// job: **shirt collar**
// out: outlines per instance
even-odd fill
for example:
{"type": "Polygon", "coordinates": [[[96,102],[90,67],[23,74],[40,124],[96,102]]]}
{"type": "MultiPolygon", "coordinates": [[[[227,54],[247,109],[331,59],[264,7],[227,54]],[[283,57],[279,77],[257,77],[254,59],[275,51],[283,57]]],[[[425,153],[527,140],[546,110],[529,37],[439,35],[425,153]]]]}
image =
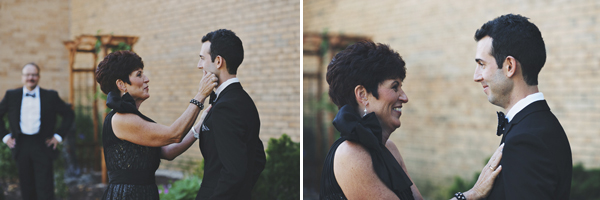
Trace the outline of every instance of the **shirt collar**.
{"type": "Polygon", "coordinates": [[[35,97],[39,96],[39,85],[37,86],[31,91],[29,91],[24,85],[23,88],[23,96],[25,96],[25,94],[29,93],[33,93],[37,96],[35,97]]]}
{"type": "Polygon", "coordinates": [[[225,88],[231,84],[239,82],[239,79],[237,78],[231,78],[229,79],[224,82],[217,88],[215,92],[217,96],[215,99],[216,100],[219,96],[219,95],[225,88]]]}
{"type": "Polygon", "coordinates": [[[509,123],[515,115],[527,106],[532,103],[537,101],[544,100],[544,97],[542,93],[540,92],[536,92],[538,93],[531,94],[524,98],[520,100],[507,112],[506,117],[508,119],[509,123]]]}

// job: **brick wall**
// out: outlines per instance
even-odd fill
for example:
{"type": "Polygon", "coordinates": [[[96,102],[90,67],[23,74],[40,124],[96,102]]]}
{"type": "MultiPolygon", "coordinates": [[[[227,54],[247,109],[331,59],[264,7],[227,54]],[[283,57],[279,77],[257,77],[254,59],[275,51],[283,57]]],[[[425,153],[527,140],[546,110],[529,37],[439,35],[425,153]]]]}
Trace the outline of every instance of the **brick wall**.
{"type": "Polygon", "coordinates": [[[68,86],[68,55],[61,41],[69,39],[69,2],[60,0],[32,1],[2,0],[0,6],[0,98],[3,98],[6,90],[24,86],[21,82],[21,72],[23,65],[30,62],[34,62],[41,66],[40,81],[39,85],[44,88],[57,90],[61,98],[66,101],[68,98],[68,86]]]}
{"type": "Polygon", "coordinates": [[[474,62],[476,43],[473,39],[474,32],[485,22],[503,14],[516,13],[529,17],[540,29],[546,43],[548,59],[539,76],[539,86],[554,113],[561,122],[570,140],[574,163],[583,163],[587,167],[600,167],[600,122],[600,81],[597,77],[600,73],[600,50],[599,26],[600,16],[600,3],[592,0],[570,1],[504,1],[484,2],[471,0],[455,1],[399,1],[387,0],[366,2],[346,0],[327,1],[303,0],[303,32],[317,32],[342,33],[372,37],[373,41],[389,44],[402,55],[407,64],[407,77],[403,87],[410,100],[403,109],[402,126],[390,137],[400,149],[410,174],[418,185],[434,184],[449,185],[453,176],[460,176],[470,180],[475,172],[481,170],[485,159],[492,154],[500,141],[500,137],[495,136],[496,122],[495,112],[502,109],[489,103],[479,83],[473,82],[474,62]]]}

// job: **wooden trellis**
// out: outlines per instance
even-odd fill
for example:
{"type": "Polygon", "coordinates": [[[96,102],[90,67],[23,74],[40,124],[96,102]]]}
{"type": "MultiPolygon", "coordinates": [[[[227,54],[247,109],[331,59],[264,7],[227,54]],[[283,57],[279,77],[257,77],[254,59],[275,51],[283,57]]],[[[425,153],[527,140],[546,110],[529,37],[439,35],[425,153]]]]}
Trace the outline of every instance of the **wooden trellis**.
{"type": "MultiPolygon", "coordinates": [[[[109,49],[117,47],[120,43],[124,43],[130,46],[133,52],[133,46],[137,41],[139,37],[131,36],[101,35],[82,35],[77,37],[72,41],[64,41],[65,48],[69,51],[69,103],[74,106],[75,104],[75,95],[74,84],[75,74],[90,74],[93,78],[97,65],[99,51],[103,52],[104,58],[108,53],[109,49]],[[93,65],[89,68],[74,68],[76,53],[93,54],[93,65]],[[99,40],[99,46],[97,44],[99,40]]],[[[94,168],[98,167],[102,168],[102,182],[107,184],[106,166],[104,162],[103,153],[98,140],[99,131],[97,98],[93,97],[92,100],[92,116],[94,136],[93,141],[94,139],[93,146],[94,168]]],[[[97,91],[97,82],[94,80],[91,87],[92,94],[96,95],[97,91]]]]}

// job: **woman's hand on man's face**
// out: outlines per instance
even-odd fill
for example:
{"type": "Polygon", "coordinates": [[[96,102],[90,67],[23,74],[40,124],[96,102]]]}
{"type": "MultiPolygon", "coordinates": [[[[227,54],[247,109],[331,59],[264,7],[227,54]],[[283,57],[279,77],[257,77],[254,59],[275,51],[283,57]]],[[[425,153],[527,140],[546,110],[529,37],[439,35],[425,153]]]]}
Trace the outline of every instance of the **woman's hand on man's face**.
{"type": "Polygon", "coordinates": [[[208,97],[210,94],[216,87],[218,83],[218,79],[215,74],[214,74],[210,72],[204,71],[204,74],[201,81],[200,80],[199,94],[200,94],[204,97],[208,97]]]}

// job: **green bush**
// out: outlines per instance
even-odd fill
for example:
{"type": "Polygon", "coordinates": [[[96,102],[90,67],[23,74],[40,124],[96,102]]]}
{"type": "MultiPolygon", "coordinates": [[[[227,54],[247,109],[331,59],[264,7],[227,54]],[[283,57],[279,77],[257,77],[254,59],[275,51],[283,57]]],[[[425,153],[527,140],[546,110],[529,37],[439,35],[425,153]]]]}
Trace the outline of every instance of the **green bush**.
{"type": "Polygon", "coordinates": [[[573,167],[572,175],[571,192],[570,196],[571,200],[600,200],[600,169],[585,169],[580,162],[573,167]]]}
{"type": "Polygon", "coordinates": [[[287,134],[283,134],[280,139],[271,138],[269,141],[267,151],[266,149],[267,160],[265,168],[255,186],[252,193],[252,199],[300,199],[300,147],[299,143],[293,142],[287,134]]]}
{"type": "Polygon", "coordinates": [[[166,188],[162,185],[159,186],[159,196],[161,200],[194,200],[200,187],[201,181],[202,181],[199,177],[195,176],[189,176],[185,178],[177,181],[176,181],[171,185],[166,187],[166,188]]]}
{"type": "Polygon", "coordinates": [[[11,180],[18,179],[17,168],[16,163],[12,157],[11,151],[7,144],[3,144],[5,143],[0,143],[0,179],[7,181],[7,180],[11,180]]]}

